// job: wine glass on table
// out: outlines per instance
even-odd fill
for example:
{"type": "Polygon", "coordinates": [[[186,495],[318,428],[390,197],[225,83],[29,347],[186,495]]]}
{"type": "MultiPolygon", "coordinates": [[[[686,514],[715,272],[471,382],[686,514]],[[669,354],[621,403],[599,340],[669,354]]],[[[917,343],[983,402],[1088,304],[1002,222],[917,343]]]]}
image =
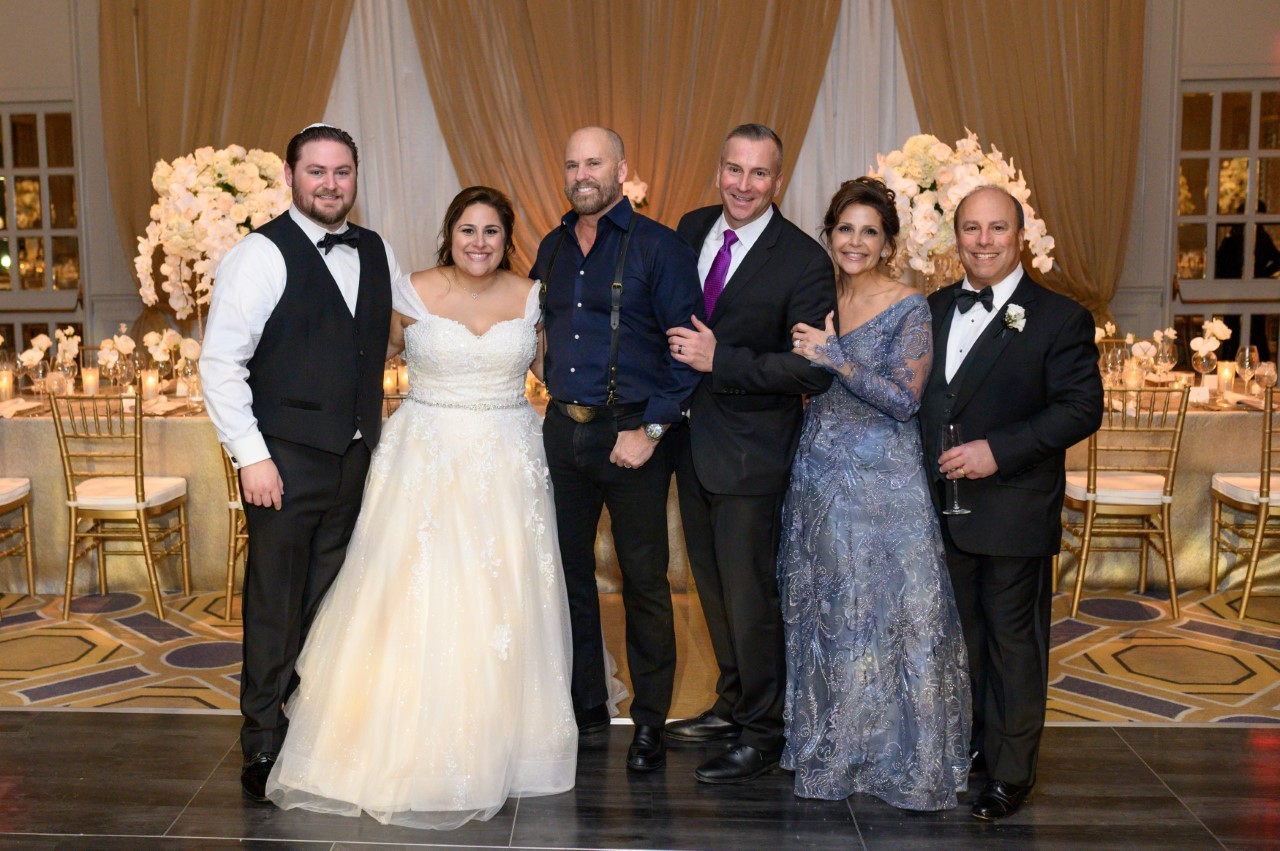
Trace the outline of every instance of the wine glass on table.
{"type": "Polygon", "coordinates": [[[1153,369],[1163,382],[1165,376],[1176,366],[1177,358],[1177,349],[1175,343],[1168,341],[1162,341],[1157,344],[1157,349],[1153,358],[1153,369]]]}
{"type": "Polygon", "coordinates": [[[1236,356],[1237,374],[1243,379],[1245,394],[1249,394],[1249,386],[1259,364],[1259,357],[1257,347],[1253,345],[1245,346],[1241,345],[1236,356]]]}
{"type": "Polygon", "coordinates": [[[1277,384],[1277,370],[1276,363],[1272,361],[1263,361],[1258,364],[1254,374],[1263,389],[1273,387],[1277,384]]]}
{"type": "MultiPolygon", "coordinates": [[[[958,480],[949,478],[947,483],[948,489],[948,504],[941,514],[948,515],[963,515],[971,513],[969,509],[962,507],[959,502],[958,493],[958,480]]],[[[943,426],[942,445],[944,451],[960,446],[964,443],[961,427],[958,423],[950,423],[943,426]]]]}

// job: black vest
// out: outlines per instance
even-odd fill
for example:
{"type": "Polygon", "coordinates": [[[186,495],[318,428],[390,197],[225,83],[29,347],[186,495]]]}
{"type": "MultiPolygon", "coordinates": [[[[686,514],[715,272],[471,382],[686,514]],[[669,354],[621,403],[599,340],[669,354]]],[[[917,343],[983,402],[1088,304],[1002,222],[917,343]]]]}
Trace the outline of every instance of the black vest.
{"type": "Polygon", "coordinates": [[[382,378],[391,318],[390,272],[382,239],[375,232],[349,225],[361,233],[358,249],[360,264],[359,291],[354,318],[317,248],[286,212],[256,230],[276,244],[284,258],[287,275],[285,290],[264,327],[254,354],[247,365],[253,398],[252,410],[263,434],[334,453],[344,453],[358,429],[371,450],[377,444],[382,421],[382,378]]]}

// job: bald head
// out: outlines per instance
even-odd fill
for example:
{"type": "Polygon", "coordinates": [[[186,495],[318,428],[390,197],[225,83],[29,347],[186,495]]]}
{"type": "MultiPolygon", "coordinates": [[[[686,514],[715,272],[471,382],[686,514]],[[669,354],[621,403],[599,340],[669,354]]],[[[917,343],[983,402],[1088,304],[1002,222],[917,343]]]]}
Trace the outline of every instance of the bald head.
{"type": "Polygon", "coordinates": [[[1013,219],[1016,223],[1016,228],[1020,231],[1025,228],[1025,215],[1021,203],[1015,198],[1003,187],[992,185],[984,185],[971,190],[961,201],[957,206],[954,215],[954,221],[957,228],[963,220],[962,213],[966,203],[972,198],[982,193],[994,193],[1005,198],[1012,205],[1011,214],[1013,219]]]}
{"type": "Polygon", "coordinates": [[[619,134],[611,129],[598,126],[588,126],[577,130],[571,135],[567,144],[567,149],[578,142],[586,141],[598,146],[602,145],[607,146],[615,159],[621,161],[625,159],[625,153],[623,141],[619,134]]]}

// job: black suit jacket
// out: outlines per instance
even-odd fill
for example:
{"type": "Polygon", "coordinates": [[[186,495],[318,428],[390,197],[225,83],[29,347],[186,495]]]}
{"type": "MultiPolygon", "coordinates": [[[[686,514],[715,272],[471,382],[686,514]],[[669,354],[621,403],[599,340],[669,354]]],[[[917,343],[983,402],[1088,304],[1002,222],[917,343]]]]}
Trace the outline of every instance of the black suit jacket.
{"type": "Polygon", "coordinates": [[[939,500],[943,478],[938,470],[943,424],[960,422],[964,441],[987,439],[999,470],[987,479],[959,481],[960,502],[971,514],[942,517],[956,546],[974,554],[1019,557],[1040,557],[1056,555],[1060,546],[1065,454],[1068,448],[1093,433],[1101,423],[1103,400],[1092,316],[1077,303],[1038,285],[1024,274],[1011,299],[988,326],[951,381],[946,380],[946,354],[958,282],[929,296],[934,334],[934,365],[924,393],[920,417],[926,464],[935,501],[939,500]],[[1020,332],[1006,326],[1005,317],[1010,305],[1023,306],[1026,324],[1020,332]]]}
{"type": "MultiPolygon", "coordinates": [[[[690,402],[690,438],[695,468],[703,488],[717,494],[760,495],[785,492],[799,435],[803,395],[823,392],[830,385],[831,375],[791,351],[790,328],[799,321],[822,328],[826,314],[835,309],[834,267],[823,247],[790,222],[774,206],[772,219],[728,281],[707,323],[717,338],[712,372],[703,374],[690,402]]],[[[681,219],[677,231],[698,253],[722,210],[715,206],[692,211],[681,219]]]]}

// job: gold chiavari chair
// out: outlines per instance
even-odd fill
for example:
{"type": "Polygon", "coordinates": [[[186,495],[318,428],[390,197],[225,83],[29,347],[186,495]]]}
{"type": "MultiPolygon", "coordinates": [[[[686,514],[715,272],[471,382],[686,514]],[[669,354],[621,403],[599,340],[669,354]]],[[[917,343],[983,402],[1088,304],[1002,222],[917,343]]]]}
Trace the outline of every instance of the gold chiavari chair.
{"type": "Polygon", "coordinates": [[[1258,472],[1230,473],[1216,473],[1211,477],[1212,527],[1209,590],[1216,593],[1218,581],[1220,553],[1225,550],[1238,556],[1248,556],[1247,569],[1238,616],[1242,621],[1245,617],[1261,554],[1280,552],[1280,512],[1273,507],[1280,507],[1280,418],[1274,408],[1275,388],[1265,388],[1262,422],[1262,443],[1261,460],[1258,472]],[[1224,514],[1224,507],[1231,509],[1231,514],[1224,514]]]}
{"type": "Polygon", "coordinates": [[[34,555],[31,534],[30,494],[31,486],[29,478],[0,478],[0,517],[13,515],[16,522],[12,525],[0,528],[0,558],[12,556],[23,556],[25,564],[28,595],[35,596],[34,555]]]}
{"type": "MultiPolygon", "coordinates": [[[[1089,438],[1087,470],[1068,471],[1063,518],[1063,549],[1078,557],[1071,613],[1077,615],[1089,555],[1095,552],[1137,552],[1139,556],[1139,592],[1145,592],[1149,550],[1154,550],[1165,562],[1169,586],[1172,617],[1179,618],[1178,598],[1171,529],[1171,510],[1175,476],[1189,394],[1176,388],[1132,390],[1112,389],[1104,390],[1105,401],[1102,427],[1089,438]],[[1096,545],[1095,538],[1136,539],[1137,544],[1096,545]]],[[[1056,562],[1054,580],[1057,585],[1056,562]]]]}
{"type": "Polygon", "coordinates": [[[226,594],[224,610],[224,619],[230,621],[232,617],[232,608],[235,589],[236,565],[241,556],[247,556],[248,529],[239,483],[238,472],[227,453],[219,447],[223,462],[227,488],[229,516],[228,552],[226,579],[226,594]]]}
{"type": "Polygon", "coordinates": [[[383,406],[382,415],[384,419],[390,417],[401,405],[407,397],[407,394],[385,394],[383,400],[383,406]]]}
{"type": "Polygon", "coordinates": [[[69,515],[69,536],[63,620],[69,618],[76,561],[91,549],[97,552],[99,593],[108,593],[106,562],[107,556],[142,555],[159,619],[165,617],[156,569],[158,559],[180,555],[184,596],[191,591],[186,502],[188,488],[185,478],[144,475],[141,401],[135,396],[96,396],[62,395],[50,397],[64,475],[69,515]],[[106,545],[133,541],[140,547],[113,549],[106,545]]]}

